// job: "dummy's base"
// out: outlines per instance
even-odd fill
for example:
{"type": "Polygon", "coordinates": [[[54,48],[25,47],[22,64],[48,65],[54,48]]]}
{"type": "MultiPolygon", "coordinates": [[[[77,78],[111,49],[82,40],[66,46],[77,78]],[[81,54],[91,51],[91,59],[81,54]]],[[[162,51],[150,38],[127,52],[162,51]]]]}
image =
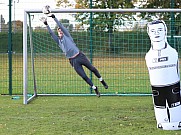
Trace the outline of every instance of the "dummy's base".
{"type": "Polygon", "coordinates": [[[181,130],[181,122],[173,122],[171,123],[161,123],[157,124],[157,128],[164,130],[181,130]]]}

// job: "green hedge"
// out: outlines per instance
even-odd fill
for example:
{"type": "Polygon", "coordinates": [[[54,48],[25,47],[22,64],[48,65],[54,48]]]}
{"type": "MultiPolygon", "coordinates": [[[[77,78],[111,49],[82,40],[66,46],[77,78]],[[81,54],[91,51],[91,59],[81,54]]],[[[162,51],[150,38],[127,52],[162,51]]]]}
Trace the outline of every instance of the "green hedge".
{"type": "MultiPolygon", "coordinates": [[[[150,41],[148,36],[146,32],[134,31],[136,32],[116,32],[111,35],[105,32],[101,32],[97,33],[93,32],[92,34],[92,38],[90,37],[90,33],[88,32],[73,32],[71,33],[74,40],[81,49],[82,50],[90,49],[90,39],[92,39],[92,48],[95,50],[99,51],[102,49],[107,50],[105,51],[114,53],[123,52],[146,52],[150,47],[150,41]]],[[[12,33],[12,48],[13,52],[22,53],[23,49],[23,33],[12,33]]],[[[2,53],[7,52],[8,48],[8,33],[0,33],[0,53],[2,53]]],[[[53,40],[50,37],[49,33],[41,32],[34,32],[33,35],[33,39],[35,36],[38,40],[38,41],[43,43],[46,36],[48,40],[46,44],[55,44],[53,40]]],[[[43,46],[44,47],[47,45],[43,46]]]]}
{"type": "MultiPolygon", "coordinates": [[[[12,33],[12,48],[13,52],[22,52],[23,44],[23,34],[21,33],[12,33]]],[[[3,53],[8,52],[8,33],[0,33],[0,42],[1,40],[0,45],[0,53],[3,53]]]]}

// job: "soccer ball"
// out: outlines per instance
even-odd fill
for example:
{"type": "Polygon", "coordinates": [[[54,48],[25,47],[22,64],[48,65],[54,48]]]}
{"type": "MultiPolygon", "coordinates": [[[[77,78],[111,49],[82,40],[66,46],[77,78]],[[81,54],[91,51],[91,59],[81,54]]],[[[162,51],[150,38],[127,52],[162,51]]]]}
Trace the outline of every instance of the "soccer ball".
{"type": "Polygon", "coordinates": [[[42,10],[43,13],[46,14],[46,15],[51,13],[51,10],[49,5],[47,5],[43,7],[42,10]]]}

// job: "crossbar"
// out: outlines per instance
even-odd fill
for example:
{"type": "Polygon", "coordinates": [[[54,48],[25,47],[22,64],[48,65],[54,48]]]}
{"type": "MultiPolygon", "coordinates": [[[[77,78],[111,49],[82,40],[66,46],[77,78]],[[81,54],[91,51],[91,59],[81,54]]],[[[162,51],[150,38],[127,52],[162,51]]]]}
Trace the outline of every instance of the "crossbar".
{"type": "MultiPolygon", "coordinates": [[[[51,12],[54,13],[69,13],[84,12],[119,12],[123,13],[128,12],[181,12],[181,9],[170,9],[172,8],[168,9],[143,9],[135,8],[133,9],[51,9],[51,12]]],[[[42,13],[42,9],[26,9],[25,12],[30,13],[42,13]]]]}

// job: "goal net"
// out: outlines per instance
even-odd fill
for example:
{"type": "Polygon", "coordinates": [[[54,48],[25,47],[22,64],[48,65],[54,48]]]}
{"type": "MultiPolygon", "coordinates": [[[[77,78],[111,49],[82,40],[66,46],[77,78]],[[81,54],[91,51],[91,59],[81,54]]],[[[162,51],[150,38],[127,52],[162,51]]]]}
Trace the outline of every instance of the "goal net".
{"type": "MultiPolygon", "coordinates": [[[[158,10],[146,9],[102,9],[71,9],[67,10],[53,9],[52,12],[70,32],[70,33],[80,50],[85,53],[92,63],[98,70],[109,86],[108,90],[105,90],[95,75],[85,68],[85,72],[99,89],[102,95],[151,95],[149,79],[144,57],[150,46],[150,41],[146,31],[146,25],[148,21],[148,18],[142,19],[139,18],[139,14],[147,12],[156,12],[161,13],[165,12],[169,13],[176,12],[180,12],[180,10],[156,9],[158,10]]],[[[95,94],[79,75],[76,74],[76,73],[63,53],[56,43],[52,39],[45,26],[39,19],[44,15],[41,10],[37,9],[37,10],[24,10],[23,41],[23,88],[24,104],[28,103],[37,96],[46,95],[77,96],[90,96],[95,94]]],[[[52,18],[48,18],[48,23],[52,30],[57,34],[56,31],[57,26],[52,18]]],[[[174,36],[170,31],[169,39],[174,41],[175,48],[179,41],[175,40],[174,36]]],[[[170,20],[163,20],[170,26],[172,25],[170,20]]]]}

